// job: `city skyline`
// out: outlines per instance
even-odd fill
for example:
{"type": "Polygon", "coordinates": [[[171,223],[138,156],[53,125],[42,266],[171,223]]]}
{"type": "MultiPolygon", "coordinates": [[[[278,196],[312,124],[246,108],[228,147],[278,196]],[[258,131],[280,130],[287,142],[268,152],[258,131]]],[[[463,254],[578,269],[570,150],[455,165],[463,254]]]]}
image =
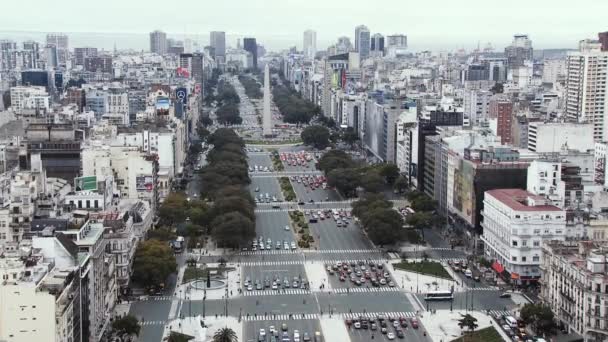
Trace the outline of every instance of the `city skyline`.
{"type": "MultiPolygon", "coordinates": [[[[265,10],[288,13],[296,8],[292,5],[273,0],[262,5],[243,2],[226,4],[199,4],[188,1],[172,10],[149,14],[145,18],[134,15],[130,8],[139,8],[140,0],[129,2],[129,8],[116,0],[110,1],[96,12],[100,18],[112,16],[112,21],[98,20],[71,15],[69,21],[56,21],[55,18],[65,15],[65,7],[75,12],[84,5],[71,0],[61,1],[65,6],[29,0],[31,15],[37,17],[36,27],[12,14],[24,5],[8,3],[0,16],[5,32],[50,32],[116,34],[146,34],[157,29],[167,32],[171,37],[198,36],[207,44],[209,32],[221,30],[226,32],[229,46],[236,45],[232,37],[255,36],[259,42],[273,50],[278,50],[295,45],[301,48],[302,42],[301,38],[303,30],[312,29],[318,32],[318,48],[323,49],[335,42],[337,37],[347,35],[354,41],[354,28],[359,25],[366,25],[372,33],[392,34],[402,33],[412,37],[410,47],[415,50],[441,50],[459,48],[474,48],[478,42],[482,44],[490,43],[498,49],[508,45],[514,33],[528,33],[537,48],[574,48],[581,37],[593,37],[596,32],[603,31],[601,13],[608,11],[608,4],[589,0],[580,1],[577,7],[545,1],[530,3],[519,0],[491,7],[479,0],[472,1],[466,8],[456,3],[440,0],[414,4],[394,3],[374,8],[373,12],[362,6],[352,6],[343,0],[337,0],[330,4],[310,1],[297,8],[299,16],[272,15],[272,25],[257,20],[267,14],[265,10]],[[229,20],[232,7],[239,7],[247,15],[235,20],[229,20]],[[200,13],[200,17],[181,13],[179,8],[188,8],[188,13],[200,13]],[[340,15],[334,15],[333,9],[340,11],[340,15]],[[308,20],[314,15],[314,25],[308,20]],[[517,17],[508,14],[517,11],[517,17]],[[325,7],[328,11],[316,11],[325,7]],[[495,25],[501,22],[510,25],[495,25]],[[170,17],[180,20],[166,20],[170,17]]],[[[1,38],[12,38],[3,32],[1,38]]],[[[124,47],[137,49],[142,45],[124,47]]],[[[118,46],[130,44],[118,42],[118,46]]]]}

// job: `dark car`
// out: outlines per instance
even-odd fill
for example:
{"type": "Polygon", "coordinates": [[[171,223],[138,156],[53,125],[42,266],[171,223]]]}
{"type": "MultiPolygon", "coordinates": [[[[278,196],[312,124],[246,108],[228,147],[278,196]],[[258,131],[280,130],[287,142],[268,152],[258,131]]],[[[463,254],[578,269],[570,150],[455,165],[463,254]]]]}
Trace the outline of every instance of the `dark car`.
{"type": "Polygon", "coordinates": [[[506,292],[499,295],[501,296],[498,297],[503,298],[511,298],[511,294],[506,292]]]}
{"type": "Polygon", "coordinates": [[[396,329],[396,333],[397,337],[402,339],[403,337],[404,339],[404,334],[403,330],[399,330],[401,329],[397,330],[396,329]]]}

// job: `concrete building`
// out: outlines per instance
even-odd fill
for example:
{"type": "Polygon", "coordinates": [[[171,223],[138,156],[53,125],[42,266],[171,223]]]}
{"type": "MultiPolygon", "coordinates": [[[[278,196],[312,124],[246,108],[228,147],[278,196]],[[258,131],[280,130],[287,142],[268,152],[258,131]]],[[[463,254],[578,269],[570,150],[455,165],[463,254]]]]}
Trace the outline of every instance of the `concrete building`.
{"type": "Polygon", "coordinates": [[[69,40],[67,34],[47,34],[46,38],[46,42],[47,46],[54,46],[56,49],[57,57],[59,65],[63,65],[65,66],[69,59],[69,40]]]}
{"type": "Polygon", "coordinates": [[[513,102],[506,97],[498,97],[494,96],[490,101],[489,117],[491,122],[490,126],[493,126],[495,134],[501,138],[501,144],[511,144],[513,141],[512,137],[513,111],[513,102]]]}
{"type": "Polygon", "coordinates": [[[594,124],[593,136],[596,141],[600,142],[608,140],[608,105],[607,101],[608,81],[608,51],[601,51],[600,44],[595,42],[587,41],[582,41],[578,52],[572,52],[568,54],[566,65],[567,72],[566,81],[565,113],[568,118],[582,122],[588,122],[594,124]]]}
{"type": "Polygon", "coordinates": [[[587,151],[593,149],[594,143],[594,125],[591,123],[572,123],[566,122],[562,123],[546,122],[530,122],[528,125],[528,149],[534,152],[541,153],[555,153],[561,151],[566,145],[569,150],[587,151]]]}
{"type": "Polygon", "coordinates": [[[316,31],[312,30],[306,30],[303,34],[303,50],[304,56],[305,56],[310,59],[314,59],[317,49],[316,45],[317,42],[316,31]]]}
{"type": "Polygon", "coordinates": [[[604,341],[608,339],[608,324],[604,318],[608,313],[608,308],[604,305],[608,292],[608,281],[606,274],[608,267],[607,259],[608,255],[607,244],[605,239],[591,241],[553,241],[545,243],[542,247],[542,262],[540,267],[542,272],[540,297],[543,303],[549,305],[553,312],[560,328],[564,329],[569,333],[576,333],[581,335],[584,341],[604,341]]]}
{"type": "Polygon", "coordinates": [[[369,57],[370,53],[371,40],[370,33],[369,29],[364,25],[360,25],[355,28],[355,49],[359,54],[361,61],[369,57]]]}
{"type": "Polygon", "coordinates": [[[109,55],[103,56],[88,56],[84,58],[84,69],[89,72],[98,73],[96,72],[111,74],[113,73],[113,57],[109,55]]]}
{"type": "Polygon", "coordinates": [[[383,35],[379,33],[376,33],[371,37],[370,48],[371,53],[375,55],[380,57],[383,56],[385,49],[385,39],[383,35]]]}
{"type": "Polygon", "coordinates": [[[168,51],[167,37],[166,33],[158,30],[157,30],[150,33],[150,52],[162,55],[167,53],[168,51]]]}
{"type": "Polygon", "coordinates": [[[486,122],[489,116],[490,110],[490,101],[493,95],[492,91],[479,89],[464,89],[463,108],[463,112],[464,116],[468,121],[472,127],[476,127],[480,126],[482,122],[486,122]]]}
{"type": "Polygon", "coordinates": [[[86,105],[86,109],[94,112],[97,119],[101,119],[102,115],[108,113],[109,104],[108,101],[108,94],[106,91],[98,89],[87,89],[85,99],[86,105]]]}
{"type": "Polygon", "coordinates": [[[243,38],[243,49],[251,54],[252,58],[252,67],[256,69],[258,68],[258,46],[255,38],[243,38]]]}
{"type": "Polygon", "coordinates": [[[482,239],[485,245],[485,257],[491,260],[495,260],[494,269],[508,272],[511,280],[517,284],[526,284],[538,281],[541,277],[540,266],[542,262],[542,245],[545,241],[564,240],[568,234],[566,226],[566,211],[548,203],[544,197],[532,194],[522,189],[497,189],[485,192],[482,228],[483,232],[482,239]]]}
{"type": "Polygon", "coordinates": [[[542,80],[545,83],[564,83],[566,79],[566,59],[548,59],[543,61],[543,65],[542,80]]]}
{"type": "Polygon", "coordinates": [[[91,47],[79,47],[74,49],[75,65],[84,66],[85,64],[85,58],[89,57],[93,57],[97,56],[98,52],[97,48],[91,47]]]}
{"type": "Polygon", "coordinates": [[[505,55],[508,60],[508,64],[509,68],[513,68],[524,65],[524,61],[531,61],[533,58],[533,53],[532,42],[527,35],[523,34],[517,34],[519,35],[514,35],[513,40],[511,45],[505,48],[505,55]]]}
{"type": "Polygon", "coordinates": [[[210,44],[213,49],[215,54],[213,57],[215,57],[216,61],[221,62],[225,62],[226,52],[226,43],[225,32],[221,31],[210,31],[210,44]]]}
{"type": "Polygon", "coordinates": [[[45,87],[39,86],[19,86],[10,88],[11,108],[18,113],[23,110],[29,109],[33,109],[43,113],[49,112],[50,104],[50,97],[45,87]]]}
{"type": "Polygon", "coordinates": [[[389,101],[385,103],[376,99],[368,99],[366,103],[365,116],[365,132],[363,142],[366,149],[381,161],[389,163],[396,163],[396,151],[397,121],[404,108],[402,101],[397,100],[389,101]]]}

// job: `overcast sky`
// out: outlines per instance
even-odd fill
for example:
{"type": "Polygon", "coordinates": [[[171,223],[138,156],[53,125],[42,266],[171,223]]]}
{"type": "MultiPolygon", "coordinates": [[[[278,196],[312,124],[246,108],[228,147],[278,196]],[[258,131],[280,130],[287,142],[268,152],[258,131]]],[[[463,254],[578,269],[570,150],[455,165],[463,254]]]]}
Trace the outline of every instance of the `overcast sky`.
{"type": "Polygon", "coordinates": [[[383,34],[407,33],[411,48],[452,49],[456,47],[469,47],[490,42],[499,49],[510,43],[513,33],[529,33],[535,48],[564,47],[575,47],[578,40],[597,37],[597,31],[608,31],[608,0],[386,0],[374,1],[352,0],[150,0],[1,0],[0,31],[28,31],[145,33],[155,29],[161,29],[178,38],[185,33],[198,34],[206,41],[210,30],[224,30],[231,36],[236,35],[256,36],[259,42],[273,49],[285,48],[290,43],[302,47],[302,31],[309,28],[316,30],[319,48],[324,48],[342,34],[353,38],[355,25],[366,24],[373,33],[379,32],[383,34]]]}

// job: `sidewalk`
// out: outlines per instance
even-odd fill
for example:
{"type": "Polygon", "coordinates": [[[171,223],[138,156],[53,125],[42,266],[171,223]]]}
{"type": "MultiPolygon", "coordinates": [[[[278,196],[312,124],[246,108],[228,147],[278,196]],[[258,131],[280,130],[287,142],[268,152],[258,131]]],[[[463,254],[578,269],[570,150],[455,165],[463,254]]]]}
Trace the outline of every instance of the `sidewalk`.
{"type": "Polygon", "coordinates": [[[489,315],[476,311],[461,311],[437,310],[435,314],[428,312],[423,313],[420,319],[427,334],[433,342],[446,342],[451,341],[463,335],[463,332],[458,325],[461,315],[470,314],[477,319],[478,328],[475,329],[478,330],[492,326],[494,327],[505,341],[511,341],[511,340],[489,315]]]}

